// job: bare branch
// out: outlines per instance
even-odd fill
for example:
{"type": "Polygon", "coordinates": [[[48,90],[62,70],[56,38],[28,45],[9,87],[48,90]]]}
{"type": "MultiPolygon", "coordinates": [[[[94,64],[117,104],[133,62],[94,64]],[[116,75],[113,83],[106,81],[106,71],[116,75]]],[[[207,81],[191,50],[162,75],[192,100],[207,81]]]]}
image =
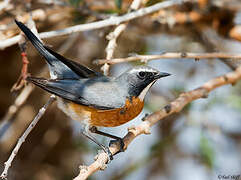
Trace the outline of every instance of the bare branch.
{"type": "MultiPolygon", "coordinates": [[[[112,59],[113,55],[114,55],[114,51],[117,45],[117,43],[116,45],[117,39],[120,35],[126,28],[128,24],[128,22],[121,24],[116,27],[115,30],[107,35],[107,40],[108,38],[109,42],[106,48],[106,57],[107,61],[111,59],[112,59]]],[[[141,3],[142,0],[133,0],[133,1],[129,9],[132,10],[136,10],[140,7],[141,3]]],[[[104,73],[104,75],[108,75],[109,73],[109,67],[110,67],[108,63],[106,62],[102,67],[101,69],[104,73]]]]}
{"type": "Polygon", "coordinates": [[[8,10],[12,9],[13,7],[12,3],[11,5],[10,2],[12,0],[4,0],[4,1],[0,3],[0,14],[1,12],[1,11],[8,10]]]}
{"type": "MultiPolygon", "coordinates": [[[[22,91],[16,99],[13,105],[10,106],[1,123],[0,124],[0,131],[2,126],[3,128],[14,115],[27,99],[31,93],[34,89],[34,86],[30,85],[26,85],[22,91]]],[[[16,83],[13,86],[11,90],[12,91],[21,89],[25,84],[25,78],[26,78],[28,73],[27,70],[27,64],[29,63],[27,58],[25,50],[26,50],[25,43],[26,41],[23,35],[24,34],[20,34],[19,47],[20,47],[23,64],[22,71],[20,76],[16,83]]],[[[30,15],[29,23],[31,27],[31,29],[38,37],[38,33],[34,22],[30,15]]]]}
{"type": "Polygon", "coordinates": [[[109,73],[109,68],[108,61],[112,59],[114,52],[115,49],[117,45],[116,43],[117,39],[122,32],[126,29],[127,24],[125,23],[123,24],[121,24],[115,28],[115,30],[107,35],[107,40],[108,38],[109,42],[106,48],[106,60],[107,60],[105,64],[103,65],[101,69],[104,73],[106,75],[110,74],[109,73]]]}
{"type": "MultiPolygon", "coordinates": [[[[164,8],[170,7],[176,4],[177,4],[177,2],[169,1],[163,1],[165,2],[158,3],[152,6],[147,7],[136,11],[125,14],[121,16],[117,16],[111,17],[107,19],[99,21],[86,24],[82,24],[74,26],[69,27],[64,29],[46,32],[39,33],[39,37],[42,39],[55,37],[65,35],[71,34],[77,32],[86,31],[91,30],[98,29],[109,26],[118,25],[121,23],[129,21],[146,15],[157,11],[164,8]]],[[[18,35],[13,37],[6,40],[0,42],[0,49],[3,49],[9,46],[16,44],[20,39],[20,35],[18,35]]]]}
{"type": "Polygon", "coordinates": [[[55,95],[51,95],[51,96],[46,104],[40,109],[38,113],[35,117],[34,119],[28,127],[24,133],[19,139],[17,144],[16,145],[7,161],[4,163],[5,165],[4,169],[0,177],[3,179],[6,179],[8,175],[8,171],[11,166],[11,164],[18,152],[21,146],[25,141],[26,138],[33,129],[40,119],[44,114],[49,105],[50,105],[54,102],[56,98],[55,95]]]}
{"type": "MultiPolygon", "coordinates": [[[[241,79],[241,66],[234,71],[208,81],[200,87],[191,91],[184,93],[180,94],[178,98],[170,103],[160,110],[153,113],[145,118],[145,120],[138,125],[134,127],[129,128],[127,133],[123,139],[125,146],[125,150],[131,142],[138,136],[142,134],[150,134],[150,128],[159,121],[168,116],[174,113],[180,112],[186,105],[197,99],[204,98],[208,96],[209,92],[221,86],[228,84],[233,84],[237,82],[237,81],[241,79]]],[[[108,161],[108,155],[102,151],[97,157],[95,161],[89,166],[82,168],[80,168],[80,172],[78,176],[73,180],[82,180],[86,179],[95,172],[102,169],[106,166],[106,162],[108,161]]],[[[119,144],[113,144],[110,148],[111,153],[114,154],[120,150],[119,144]]]]}
{"type": "Polygon", "coordinates": [[[125,63],[123,62],[139,61],[146,62],[151,60],[168,59],[193,59],[197,60],[202,59],[215,59],[219,58],[228,59],[233,59],[240,60],[241,58],[241,54],[233,54],[220,52],[220,53],[197,53],[176,52],[172,52],[168,53],[163,53],[159,55],[138,55],[125,58],[117,58],[109,60],[107,59],[100,59],[93,62],[99,65],[107,63],[110,64],[125,63]]]}
{"type": "Polygon", "coordinates": [[[29,84],[30,85],[25,86],[21,92],[15,100],[13,104],[9,107],[7,112],[1,121],[0,128],[1,130],[1,127],[5,126],[5,125],[13,116],[23,104],[31,93],[33,91],[34,87],[35,86],[33,86],[29,84]]]}

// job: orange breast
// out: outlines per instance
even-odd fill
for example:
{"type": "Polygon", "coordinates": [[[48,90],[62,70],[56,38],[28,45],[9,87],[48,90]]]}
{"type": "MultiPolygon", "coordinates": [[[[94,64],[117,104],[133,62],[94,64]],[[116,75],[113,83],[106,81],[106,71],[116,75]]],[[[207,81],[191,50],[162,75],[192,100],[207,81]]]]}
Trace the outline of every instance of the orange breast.
{"type": "Polygon", "coordinates": [[[126,103],[125,107],[120,108],[112,110],[97,110],[91,107],[89,107],[73,103],[70,103],[69,106],[74,112],[80,116],[86,115],[90,116],[89,120],[89,124],[93,126],[112,127],[121,125],[131,120],[137,116],[142,110],[144,105],[144,102],[139,99],[134,97],[133,99],[132,97],[132,101],[127,100],[126,103]]]}

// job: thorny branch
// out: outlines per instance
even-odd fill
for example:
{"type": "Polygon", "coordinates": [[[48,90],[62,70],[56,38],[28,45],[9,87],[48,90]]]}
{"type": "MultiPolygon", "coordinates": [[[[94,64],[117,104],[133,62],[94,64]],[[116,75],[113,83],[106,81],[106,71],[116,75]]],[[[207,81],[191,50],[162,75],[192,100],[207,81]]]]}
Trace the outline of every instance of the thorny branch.
{"type": "MultiPolygon", "coordinates": [[[[234,84],[241,79],[241,65],[234,71],[208,81],[200,87],[191,91],[180,94],[178,98],[173,101],[160,110],[153,113],[145,118],[145,120],[138,125],[134,127],[130,127],[127,134],[124,136],[123,140],[125,144],[125,150],[133,140],[138,136],[142,134],[150,134],[150,128],[159,121],[168,116],[174,113],[180,112],[186,105],[197,99],[204,98],[208,96],[209,92],[221,86],[229,84],[234,84]]],[[[106,163],[108,160],[108,155],[103,152],[97,155],[97,156],[92,164],[88,166],[81,166],[79,174],[74,180],[82,180],[87,179],[91,175],[97,171],[102,170],[106,168],[106,163]]],[[[120,150],[119,144],[113,144],[110,148],[111,153],[114,154],[120,150]]]]}
{"type": "Polygon", "coordinates": [[[49,105],[50,105],[54,102],[56,98],[55,95],[51,95],[51,96],[45,105],[40,109],[38,113],[35,117],[34,119],[28,127],[24,133],[19,139],[16,145],[8,159],[4,164],[5,166],[3,171],[0,177],[3,179],[6,179],[8,175],[8,171],[11,166],[12,162],[17,154],[21,146],[25,141],[25,140],[29,134],[33,129],[40,119],[44,114],[49,105]]]}
{"type": "Polygon", "coordinates": [[[224,52],[218,53],[198,53],[180,52],[169,52],[165,53],[164,51],[164,53],[157,55],[137,55],[125,58],[115,58],[110,60],[106,59],[100,59],[93,62],[96,64],[101,65],[106,63],[110,64],[125,63],[123,62],[139,61],[146,62],[151,60],[168,59],[193,59],[197,60],[202,59],[215,59],[219,58],[226,59],[230,59],[241,60],[241,54],[237,54],[223,53],[224,52]]]}
{"type": "MultiPolygon", "coordinates": [[[[158,3],[154,5],[144,8],[142,8],[136,11],[125,14],[121,16],[113,16],[107,19],[99,21],[86,24],[82,24],[69,27],[64,29],[46,32],[39,33],[39,38],[43,39],[48,38],[66,35],[78,32],[91,30],[98,29],[109,26],[119,25],[121,23],[129,21],[155,12],[161,9],[170,7],[176,4],[177,4],[177,2],[169,1],[163,1],[165,2],[158,3]]],[[[18,35],[3,41],[1,42],[0,43],[0,49],[3,49],[12,45],[16,44],[20,39],[20,35],[18,35]]]]}

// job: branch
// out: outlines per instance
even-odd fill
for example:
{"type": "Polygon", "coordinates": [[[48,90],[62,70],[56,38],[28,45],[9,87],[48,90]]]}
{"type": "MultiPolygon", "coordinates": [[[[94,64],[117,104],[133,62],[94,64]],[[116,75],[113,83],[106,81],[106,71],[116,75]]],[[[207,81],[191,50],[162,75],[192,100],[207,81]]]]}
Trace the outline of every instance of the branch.
{"type": "Polygon", "coordinates": [[[165,52],[159,55],[138,55],[125,58],[117,58],[109,60],[107,59],[98,59],[94,61],[95,64],[100,65],[107,63],[110,64],[125,63],[123,62],[139,61],[146,62],[151,60],[168,59],[193,59],[197,60],[202,59],[218,59],[216,58],[233,59],[240,60],[241,58],[241,54],[236,54],[222,53],[199,53],[173,52],[165,53],[165,52]]]}
{"type": "MultiPolygon", "coordinates": [[[[23,65],[21,74],[17,81],[13,86],[11,90],[11,92],[15,90],[18,90],[25,86],[24,88],[18,96],[15,101],[14,104],[9,107],[7,112],[2,120],[0,124],[0,134],[1,132],[1,131],[12,117],[16,114],[19,109],[27,99],[31,93],[34,89],[34,86],[28,84],[27,86],[25,80],[25,79],[27,76],[28,72],[27,70],[29,61],[28,63],[28,61],[26,53],[26,42],[25,37],[21,32],[20,36],[19,45],[21,51],[22,61],[23,65]]],[[[36,34],[34,35],[38,36],[38,33],[34,22],[30,15],[29,23],[31,27],[31,30],[36,34]]],[[[39,72],[43,72],[43,68],[42,70],[39,72]]]]}
{"type": "Polygon", "coordinates": [[[4,0],[4,1],[0,3],[0,13],[5,10],[9,10],[13,8],[13,5],[11,4],[10,3],[11,0],[4,0]]]}
{"type": "MultiPolygon", "coordinates": [[[[115,49],[117,45],[116,43],[117,39],[120,35],[126,28],[128,24],[128,22],[121,24],[116,27],[115,30],[107,35],[107,39],[109,40],[108,44],[106,48],[106,57],[107,61],[112,59],[115,49]]],[[[140,7],[141,3],[142,0],[133,0],[133,1],[129,9],[132,10],[136,10],[140,7]]],[[[108,75],[109,73],[109,67],[110,67],[108,63],[106,62],[101,68],[101,69],[104,73],[104,75],[108,75]]]]}
{"type": "Polygon", "coordinates": [[[33,90],[34,88],[35,87],[29,84],[27,85],[26,85],[18,96],[15,100],[13,104],[10,106],[9,107],[5,115],[1,121],[0,126],[0,134],[2,129],[4,127],[15,114],[18,110],[20,106],[21,107],[26,100],[29,96],[33,90]]]}
{"type": "MultiPolygon", "coordinates": [[[[39,33],[39,38],[43,39],[48,38],[71,34],[77,32],[86,31],[91,30],[98,29],[109,26],[118,25],[121,23],[129,21],[149,14],[157,11],[164,8],[170,7],[176,4],[178,4],[177,2],[169,1],[163,1],[165,2],[158,3],[152,6],[147,7],[136,11],[125,14],[121,16],[117,16],[111,17],[107,19],[99,21],[86,24],[82,24],[69,27],[64,29],[46,32],[39,33]]],[[[8,39],[1,42],[0,43],[0,49],[3,49],[9,46],[16,44],[20,39],[20,34],[16,36],[8,39]]]]}
{"type": "MultiPolygon", "coordinates": [[[[197,99],[204,98],[208,96],[209,92],[221,86],[228,84],[233,84],[240,80],[241,80],[241,65],[234,71],[208,81],[200,87],[191,91],[184,93],[180,94],[178,98],[170,103],[160,110],[153,113],[145,118],[146,119],[137,126],[129,128],[127,133],[123,139],[125,146],[125,150],[131,142],[138,136],[142,134],[150,134],[150,128],[159,121],[168,116],[174,113],[180,112],[187,104],[197,99]]],[[[103,170],[105,167],[108,160],[108,155],[103,152],[98,154],[94,162],[89,166],[80,168],[80,172],[78,176],[73,180],[82,180],[86,179],[95,172],[99,170],[103,170]]],[[[120,145],[116,143],[109,147],[112,154],[117,153],[120,149],[120,145]]]]}
{"type": "Polygon", "coordinates": [[[18,152],[21,146],[25,141],[26,138],[33,129],[40,119],[44,114],[49,105],[50,105],[55,101],[56,97],[53,95],[51,95],[51,96],[46,104],[40,109],[38,113],[35,117],[34,119],[28,127],[24,133],[19,139],[17,144],[16,145],[7,161],[4,163],[5,165],[4,169],[0,177],[3,179],[6,179],[8,175],[8,171],[11,166],[11,164],[18,152]]]}

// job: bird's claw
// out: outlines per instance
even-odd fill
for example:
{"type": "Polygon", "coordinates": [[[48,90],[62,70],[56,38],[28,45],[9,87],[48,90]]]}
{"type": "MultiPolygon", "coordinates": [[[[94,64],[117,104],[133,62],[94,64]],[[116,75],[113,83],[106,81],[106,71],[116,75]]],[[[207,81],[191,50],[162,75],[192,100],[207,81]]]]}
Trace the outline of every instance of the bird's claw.
{"type": "Polygon", "coordinates": [[[105,146],[104,151],[108,156],[108,160],[106,164],[110,163],[113,159],[113,156],[109,148],[107,146],[106,148],[105,146]]]}
{"type": "Polygon", "coordinates": [[[119,142],[120,146],[120,147],[119,151],[115,153],[115,155],[121,152],[124,152],[124,149],[125,145],[123,139],[119,138],[121,139],[113,140],[111,140],[109,144],[109,146],[110,146],[115,143],[118,142],[119,142]]]}

